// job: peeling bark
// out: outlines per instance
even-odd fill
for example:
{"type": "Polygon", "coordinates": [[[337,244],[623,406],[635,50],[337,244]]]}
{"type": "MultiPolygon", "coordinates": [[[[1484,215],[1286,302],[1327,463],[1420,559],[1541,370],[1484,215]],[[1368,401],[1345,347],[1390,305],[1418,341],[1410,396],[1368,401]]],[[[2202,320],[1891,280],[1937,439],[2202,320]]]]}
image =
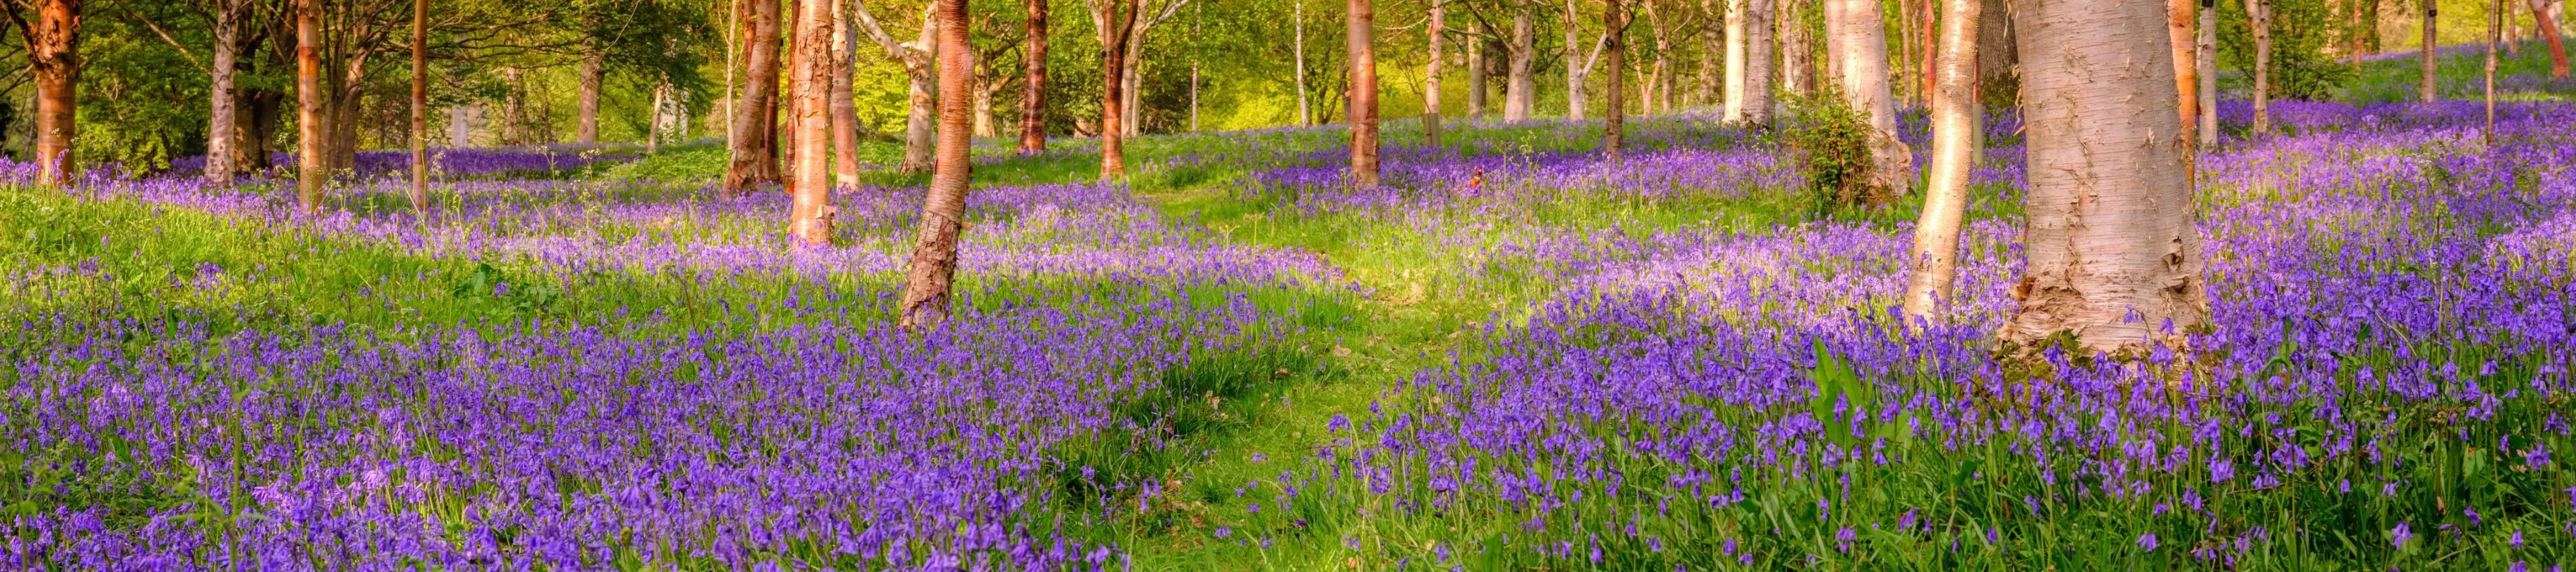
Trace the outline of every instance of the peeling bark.
{"type": "MultiPolygon", "coordinates": [[[[900,328],[916,332],[936,328],[948,317],[958,250],[964,224],[965,206],[971,175],[970,101],[953,97],[940,101],[936,164],[916,233],[915,245],[907,266],[907,281],[898,310],[900,328]]],[[[964,93],[972,88],[974,56],[968,37],[967,0],[937,0],[935,11],[940,22],[937,43],[940,85],[947,93],[964,93]]]]}
{"type": "Polygon", "coordinates": [[[2013,292],[2021,307],[2003,333],[2004,339],[2032,346],[2063,332],[2090,351],[2142,351],[2158,345],[2185,349],[2184,335],[2210,319],[2201,273],[2203,263],[2183,149],[2174,82],[2162,5],[2114,0],[2025,0],[2016,19],[2027,92],[2024,105],[2030,185],[2026,196],[2025,273],[2013,292]]]}
{"type": "Polygon", "coordinates": [[[743,24],[749,30],[743,35],[744,86],[735,103],[729,140],[729,163],[723,185],[727,192],[737,194],[748,192],[758,185],[782,183],[775,141],[776,120],[772,102],[778,91],[779,5],[775,0],[748,0],[740,5],[743,24]]]}
{"type": "Polygon", "coordinates": [[[831,49],[834,28],[831,4],[838,0],[796,0],[797,19],[791,46],[791,112],[794,116],[790,138],[795,149],[792,171],[793,178],[789,233],[801,245],[827,248],[831,243],[834,209],[830,204],[832,166],[830,162],[832,85],[830,68],[834,65],[831,49]]]}
{"type": "Polygon", "coordinates": [[[1361,188],[1375,188],[1379,183],[1378,82],[1374,53],[1374,18],[1372,0],[1348,0],[1346,7],[1346,41],[1350,74],[1350,103],[1347,110],[1350,134],[1351,174],[1354,186],[1361,188]]]}
{"type": "Polygon", "coordinates": [[[1047,36],[1048,0],[1025,0],[1026,12],[1023,64],[1026,76],[1020,110],[1020,137],[1019,152],[1025,155],[1045,152],[1045,93],[1047,82],[1047,59],[1048,41],[1047,36]]]}

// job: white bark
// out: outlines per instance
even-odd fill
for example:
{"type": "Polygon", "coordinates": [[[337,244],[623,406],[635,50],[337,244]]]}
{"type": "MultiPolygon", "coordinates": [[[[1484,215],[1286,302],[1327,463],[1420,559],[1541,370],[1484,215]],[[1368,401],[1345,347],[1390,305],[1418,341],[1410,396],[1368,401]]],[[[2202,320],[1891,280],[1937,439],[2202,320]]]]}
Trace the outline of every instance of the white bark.
{"type": "Polygon", "coordinates": [[[1896,116],[1890,82],[1888,54],[1881,5],[1875,0],[1825,0],[1829,58],[1836,63],[1836,73],[1846,104],[1867,117],[1871,131],[1871,162],[1866,179],[1873,196],[1859,197],[1874,204],[1910,192],[1911,150],[1896,137],[1896,116]]]}
{"type": "Polygon", "coordinates": [[[1982,0],[1946,0],[1948,10],[1941,23],[1932,106],[1933,154],[1927,180],[1925,204],[1920,211],[1909,255],[1909,283],[1902,302],[1911,328],[1916,320],[1933,321],[1935,310],[1950,300],[1955,279],[1960,227],[1967,199],[1969,176],[1982,147],[1983,132],[1982,109],[1978,100],[1977,47],[1982,0]]]}
{"type": "Polygon", "coordinates": [[[2216,57],[2217,47],[2218,10],[2214,0],[2200,0],[2199,17],[2196,45],[2196,78],[2200,83],[2195,95],[2199,98],[2198,113],[2198,143],[2201,148],[2206,149],[2216,145],[2219,132],[2217,117],[2217,84],[2218,74],[2216,57]]]}
{"type": "Polygon", "coordinates": [[[2210,318],[2201,277],[2202,254],[2194,223],[2194,200],[2186,166],[2164,7],[2159,3],[2116,0],[2038,0],[2021,2],[2016,18],[2024,82],[2029,189],[2026,195],[2025,274],[2013,291],[2021,305],[2004,337],[2026,345],[2066,331],[2083,347],[2095,351],[2142,350],[2158,344],[2186,348],[2181,336],[2210,318]]]}
{"type": "Polygon", "coordinates": [[[1292,15],[1294,32],[1292,46],[1295,62],[1295,83],[1298,124],[1302,126],[1314,125],[1308,84],[1307,61],[1305,54],[1305,29],[1303,15],[1303,6],[1306,0],[1292,0],[1292,15]]]}
{"type": "Polygon", "coordinates": [[[1503,116],[1504,121],[1521,121],[1529,119],[1534,109],[1536,84],[1535,73],[1535,26],[1527,3],[1519,5],[1514,15],[1512,39],[1506,45],[1508,52],[1507,80],[1503,116]]]}
{"type": "Polygon", "coordinates": [[[936,55],[933,43],[938,24],[929,7],[925,7],[919,32],[913,41],[896,43],[872,15],[864,1],[853,6],[862,31],[904,67],[906,73],[908,102],[906,125],[906,152],[899,169],[905,172],[928,172],[933,168],[937,119],[936,55]]]}
{"type": "Polygon", "coordinates": [[[1726,108],[1724,118],[1727,123],[1761,125],[1769,123],[1771,107],[1772,25],[1770,18],[1772,0],[1728,0],[1727,24],[1726,108]]]}

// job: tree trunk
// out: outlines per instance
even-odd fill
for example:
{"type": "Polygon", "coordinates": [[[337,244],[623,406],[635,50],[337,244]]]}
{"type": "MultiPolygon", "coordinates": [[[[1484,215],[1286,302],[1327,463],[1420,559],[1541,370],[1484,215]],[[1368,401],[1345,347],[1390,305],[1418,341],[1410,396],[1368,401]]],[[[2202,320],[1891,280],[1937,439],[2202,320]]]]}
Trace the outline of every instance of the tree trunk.
{"type": "Polygon", "coordinates": [[[2491,0],[2488,7],[2489,25],[2487,31],[2483,81],[2484,125],[2483,133],[2486,144],[2492,148],[2495,143],[2496,105],[2496,77],[2499,65],[2499,51],[2504,28],[2505,0],[2491,0]]]}
{"type": "Polygon", "coordinates": [[[1144,121],[1141,101],[1143,57],[1142,46],[1148,27],[1140,23],[1125,42],[1127,53],[1122,71],[1123,86],[1121,92],[1123,99],[1121,105],[1124,132],[1122,138],[1131,139],[1141,135],[1141,126],[1144,121]]]}
{"type": "Polygon", "coordinates": [[[1918,100],[1928,108],[1934,95],[1937,81],[1937,56],[1935,51],[1938,40],[1937,35],[1937,10],[1939,6],[1938,0],[1922,0],[1919,12],[1920,25],[1917,30],[1919,60],[1918,64],[1920,84],[1918,100]]]}
{"type": "Polygon", "coordinates": [[[2269,6],[2267,0],[2244,0],[2254,45],[2253,94],[2253,131],[2258,134],[2268,134],[2270,129],[2268,106],[2270,95],[2271,24],[2269,6]]]}
{"type": "Polygon", "coordinates": [[[234,182],[237,164],[235,140],[237,131],[235,79],[241,15],[246,6],[237,0],[221,0],[215,5],[213,31],[213,47],[210,69],[210,118],[204,174],[212,184],[228,187],[234,182]]]}
{"type": "Polygon", "coordinates": [[[835,187],[853,188],[858,187],[860,164],[857,152],[859,142],[852,76],[856,57],[856,35],[846,10],[846,3],[840,0],[832,0],[831,14],[832,26],[830,107],[835,187]]]}
{"type": "Polygon", "coordinates": [[[2437,72],[2437,50],[2438,46],[2437,27],[2438,8],[2437,0],[2421,0],[2423,8],[2423,17],[2421,23],[2421,48],[2419,52],[2420,75],[2419,92],[2419,102],[2430,103],[2438,101],[2438,94],[2436,90],[2437,72]]]}
{"type": "MultiPolygon", "coordinates": [[[[2020,104],[2020,74],[2011,14],[2016,0],[2001,0],[1988,5],[1982,12],[1984,18],[1978,27],[1980,31],[1978,50],[1979,95],[1984,108],[2014,108],[2020,104]]],[[[2217,0],[2200,0],[2207,4],[2217,0]]]]}
{"type": "Polygon", "coordinates": [[[1295,62],[1295,76],[1297,104],[1298,124],[1302,126],[1314,126],[1307,76],[1307,60],[1305,56],[1305,46],[1304,21],[1302,16],[1304,0],[1292,0],[1293,35],[1292,50],[1295,62]]]}
{"type": "Polygon", "coordinates": [[[426,220],[428,213],[428,137],[427,104],[428,80],[426,46],[427,0],[413,0],[413,22],[411,38],[411,92],[409,104],[412,183],[409,198],[416,215],[426,220]]]}
{"type": "Polygon", "coordinates": [[[1564,34],[1565,38],[1563,59],[1568,81],[1566,120],[1571,121],[1582,121],[1586,117],[1588,103],[1587,82],[1592,62],[1585,59],[1581,44],[1578,5],[1576,0],[1565,0],[1564,34]]]}
{"type": "Polygon", "coordinates": [[[240,102],[247,117],[240,117],[235,131],[236,165],[241,172],[262,172],[272,167],[271,138],[282,119],[284,93],[275,90],[237,86],[242,95],[240,102]]]}
{"type": "MultiPolygon", "coordinates": [[[[1776,18],[1778,42],[1781,51],[1780,70],[1781,91],[1799,97],[1809,97],[1814,93],[1820,74],[1816,71],[1814,34],[1807,21],[1805,8],[1817,4],[1798,0],[1790,0],[1777,5],[1780,15],[1776,18]]],[[[1775,114],[1782,112],[1781,102],[1775,101],[1775,114]]]]}
{"type": "Polygon", "coordinates": [[[1524,2],[1514,15],[1513,34],[1508,45],[1508,66],[1503,118],[1507,123],[1528,120],[1534,109],[1536,84],[1535,75],[1535,26],[1530,13],[1533,8],[1524,2]]]}
{"type": "Polygon", "coordinates": [[[579,77],[578,112],[576,127],[576,142],[585,145],[598,144],[599,132],[598,116],[603,78],[602,54],[594,52],[585,54],[578,70],[579,77]]]}
{"type": "Polygon", "coordinates": [[[743,34],[744,87],[736,101],[729,138],[729,162],[723,185],[728,192],[738,194],[748,192],[758,185],[782,183],[776,151],[774,100],[778,91],[779,2],[772,0],[748,0],[742,4],[744,23],[750,32],[743,34]]]}
{"type": "Polygon", "coordinates": [[[2194,26],[2197,19],[2194,8],[2196,0],[2168,0],[2168,35],[2177,77],[2176,84],[2178,89],[2181,121],[2186,125],[2195,124],[2198,114],[2197,89],[2197,63],[2194,26]]]}
{"type": "Polygon", "coordinates": [[[657,85],[653,92],[651,117],[649,121],[645,141],[647,155],[658,153],[663,139],[671,132],[670,121],[671,85],[666,81],[657,85]]]}
{"type": "Polygon", "coordinates": [[[2203,253],[2193,221],[2195,203],[2180,144],[2171,64],[2155,58],[2169,52],[2160,3],[2113,0],[2024,1],[2016,18],[2027,91],[2024,109],[2029,185],[2026,195],[2025,272],[2013,292],[2021,307],[2002,337],[2032,347],[2063,331],[2091,351],[2147,350],[2154,343],[2185,350],[2184,333],[2207,322],[2210,316],[2201,275],[2203,253]]]}
{"type": "Polygon", "coordinates": [[[1970,173],[1983,145],[1982,109],[1977,98],[1979,83],[1977,65],[1983,0],[1946,0],[1947,18],[1942,21],[1934,80],[1936,86],[1931,101],[1933,148],[1923,207],[1919,214],[1909,255],[1909,282],[1902,302],[1910,329],[1916,321],[1933,321],[1933,312],[1951,299],[1956,272],[1960,228],[1966,203],[1970,173]]]}
{"type": "Polygon", "coordinates": [[[2215,146],[2219,135],[2219,126],[2217,115],[2218,88],[2217,51],[2218,7],[2215,0],[2200,0],[2198,36],[2195,57],[2196,78],[2200,84],[2195,93],[2197,98],[2198,144],[2200,148],[2205,149],[2215,146]]]}
{"type": "Polygon", "coordinates": [[[1108,42],[1104,46],[1102,123],[1100,132],[1102,150],[1100,176],[1103,181],[1125,175],[1123,148],[1123,78],[1126,50],[1125,42],[1131,38],[1137,17],[1136,0],[1110,0],[1109,13],[1104,21],[1111,24],[1108,42]]]}
{"type": "Polygon", "coordinates": [[[473,146],[471,140],[473,120],[472,106],[466,105],[449,106],[447,111],[448,117],[447,129],[448,146],[452,148],[463,148],[473,146]]]}
{"type": "Polygon", "coordinates": [[[1671,97],[1671,85],[1676,81],[1672,75],[1671,56],[1674,52],[1669,38],[1670,28],[1665,27],[1656,0],[1646,0],[1644,5],[1654,42],[1654,57],[1650,65],[1649,78],[1646,99],[1651,104],[1641,104],[1640,115],[1650,115],[1659,111],[1669,112],[1672,106],[1671,97]]]}
{"type": "Polygon", "coordinates": [[[834,209],[829,203],[832,185],[831,144],[831,69],[834,65],[831,49],[835,27],[831,5],[839,0],[797,0],[796,28],[791,49],[792,112],[796,117],[792,139],[795,149],[793,194],[789,234],[805,246],[827,247],[831,244],[834,209]]]}
{"type": "Polygon", "coordinates": [[[1047,82],[1047,16],[1049,0],[1025,0],[1027,14],[1025,30],[1023,64],[1026,76],[1020,107],[1020,137],[1019,152],[1024,155],[1043,153],[1045,149],[1045,93],[1047,82]]]}
{"type": "Polygon", "coordinates": [[[1609,57],[1604,116],[1605,135],[1602,148],[1605,156],[1613,160],[1619,159],[1623,152],[1625,98],[1627,69],[1626,43],[1624,37],[1627,16],[1623,0],[1605,0],[1604,37],[1609,57]]]}
{"type": "Polygon", "coordinates": [[[1702,51],[1697,59],[1697,83],[1695,96],[1699,105],[1723,105],[1728,101],[1725,95],[1725,85],[1723,65],[1727,52],[1727,37],[1724,20],[1726,14],[1732,11],[1732,0],[1700,0],[1700,12],[1703,18],[1715,20],[1714,25],[1706,23],[1697,28],[1695,36],[1702,51]]]}
{"type": "Polygon", "coordinates": [[[1468,74],[1467,81],[1466,116],[1471,119],[1483,116],[1487,111],[1488,80],[1487,75],[1487,59],[1484,47],[1488,42],[1485,38],[1491,35],[1490,28],[1482,24],[1480,19],[1477,29],[1483,33],[1464,43],[1466,49],[1463,60],[1468,74]]]}
{"type": "Polygon", "coordinates": [[[2552,4],[2546,0],[2529,0],[2538,29],[2548,48],[2551,60],[2551,75],[2555,78],[2567,78],[2570,74],[2570,65],[2561,30],[2552,11],[2546,8],[2552,4]]]}
{"type": "MultiPolygon", "coordinates": [[[[907,267],[907,278],[899,313],[899,326],[911,332],[935,328],[947,319],[971,172],[970,103],[966,98],[952,97],[941,100],[936,165],[915,235],[917,240],[907,267]]],[[[939,82],[944,93],[967,93],[973,81],[974,57],[969,39],[967,0],[937,0],[939,82]]],[[[1130,5],[1129,22],[1133,19],[1132,0],[1130,5]]]]}
{"type": "Polygon", "coordinates": [[[1350,92],[1347,120],[1350,132],[1351,174],[1354,185],[1359,188],[1374,188],[1379,184],[1378,81],[1374,55],[1374,29],[1372,0],[1348,0],[1346,7],[1346,40],[1350,73],[1350,92]]]}
{"type": "MultiPolygon", "coordinates": [[[[39,168],[39,182],[50,185],[68,185],[74,177],[73,143],[76,135],[77,77],[80,66],[78,43],[81,23],[79,0],[35,0],[35,21],[17,20],[35,80],[34,152],[39,168]]],[[[11,6],[11,19],[21,18],[11,6]]]]}
{"type": "Polygon", "coordinates": [[[1913,34],[1915,18],[1914,5],[1917,0],[1894,0],[1897,12],[1893,25],[1892,50],[1890,54],[1889,79],[1893,94],[1898,99],[1897,106],[1902,107],[1910,105],[1917,101],[1914,86],[1927,78],[1915,77],[1916,48],[1913,34]]]}
{"type": "Polygon", "coordinates": [[[1427,143],[1435,148],[1441,145],[1441,90],[1440,73],[1443,61],[1443,36],[1445,32],[1445,11],[1441,0],[1429,0],[1430,4],[1426,34],[1427,52],[1424,85],[1425,110],[1423,114],[1423,126],[1427,143]]]}
{"type": "Polygon", "coordinates": [[[1825,0],[1829,58],[1837,62],[1836,70],[1843,96],[1850,107],[1865,116],[1869,122],[1871,164],[1864,169],[1867,188],[1858,196],[1848,198],[1860,203],[1881,204],[1909,192],[1911,151],[1896,136],[1896,118],[1888,71],[1887,47],[1880,4],[1875,0],[1825,0]]]}
{"type": "Polygon", "coordinates": [[[323,0],[300,0],[296,6],[296,45],[299,143],[298,210],[307,215],[318,213],[318,204],[324,180],[328,173],[326,140],[329,136],[325,103],[328,97],[321,84],[319,5],[323,0]]]}
{"type": "Polygon", "coordinates": [[[1725,117],[1727,123],[1740,125],[1766,125],[1770,123],[1771,97],[1772,0],[1730,0],[1727,21],[1728,43],[1726,81],[1727,102],[1725,117]]]}

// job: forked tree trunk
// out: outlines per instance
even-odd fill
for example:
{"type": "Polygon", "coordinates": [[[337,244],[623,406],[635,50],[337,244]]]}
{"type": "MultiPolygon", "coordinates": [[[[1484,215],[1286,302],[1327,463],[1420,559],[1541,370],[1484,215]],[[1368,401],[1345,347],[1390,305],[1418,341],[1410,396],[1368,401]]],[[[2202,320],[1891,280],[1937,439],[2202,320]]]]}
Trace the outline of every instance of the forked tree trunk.
{"type": "Polygon", "coordinates": [[[415,213],[425,220],[428,213],[428,173],[429,169],[427,103],[428,83],[426,44],[427,0],[413,0],[413,20],[410,49],[412,73],[409,107],[412,179],[409,198],[415,213]]]}
{"type": "Polygon", "coordinates": [[[2270,119],[2268,111],[2270,96],[2271,23],[2269,6],[2267,0],[2244,0],[2254,45],[2253,94],[2253,131],[2258,134],[2268,134],[2270,130],[2270,119]]]}
{"type": "Polygon", "coordinates": [[[1360,188],[1374,188],[1379,184],[1378,81],[1374,55],[1374,29],[1372,0],[1348,0],[1346,7],[1346,40],[1350,73],[1350,94],[1347,120],[1350,131],[1351,173],[1353,184],[1360,188]]]}
{"type": "Polygon", "coordinates": [[[2200,84],[2197,91],[2198,147],[2205,149],[2215,146],[2218,140],[2219,128],[2217,117],[2217,48],[2218,8],[2215,0],[2200,0],[2198,36],[2196,48],[2196,78],[2200,84]]]}
{"type": "Polygon", "coordinates": [[[1536,85],[1535,72],[1536,45],[1535,26],[1530,11],[1534,9],[1524,0],[1514,15],[1513,30],[1507,53],[1508,64],[1503,119],[1508,122],[1528,120],[1534,110],[1536,85]]]}
{"type": "Polygon", "coordinates": [[[1047,80],[1047,23],[1049,0],[1025,0],[1026,13],[1023,64],[1026,76],[1020,106],[1020,137],[1019,152],[1025,155],[1045,152],[1045,100],[1047,80]]]}
{"type": "Polygon", "coordinates": [[[2439,96],[2436,90],[2437,74],[2437,53],[2438,43],[2437,30],[2438,8],[2437,0],[2421,0],[2423,8],[2423,17],[2421,21],[2421,48],[2419,52],[2420,81],[2419,86],[2419,102],[2430,103],[2437,101],[2439,96]]]}
{"type": "Polygon", "coordinates": [[[39,182],[50,185],[66,185],[72,180],[74,163],[72,150],[75,134],[77,75],[81,66],[78,50],[81,10],[79,0],[33,0],[35,21],[26,21],[15,4],[0,6],[21,32],[35,80],[34,152],[39,166],[39,182]]]}
{"type": "Polygon", "coordinates": [[[2016,15],[2027,96],[2024,100],[2029,187],[2025,196],[2025,274],[2012,291],[2021,305],[2002,337],[2032,347],[2059,333],[2069,333],[2084,349],[2096,351],[2145,350],[2158,344],[2186,350],[2184,335],[2209,320],[2199,236],[2193,224],[2193,197],[2183,158],[2171,63],[2159,59],[2169,52],[2161,3],[2114,0],[2026,0],[2016,15]]]}
{"type": "MultiPolygon", "coordinates": [[[[948,316],[971,171],[970,102],[958,96],[940,101],[936,164],[915,235],[915,245],[907,267],[907,280],[899,310],[899,327],[912,332],[938,327],[948,316]]],[[[969,39],[967,0],[937,0],[939,82],[944,93],[968,93],[974,79],[974,57],[969,39]]]]}
{"type": "Polygon", "coordinates": [[[1887,49],[1880,5],[1876,0],[1825,0],[1829,56],[1836,64],[1836,72],[1846,104],[1866,117],[1870,128],[1870,163],[1864,171],[1867,188],[1850,201],[1871,204],[1882,204],[1909,191],[1912,157],[1907,146],[1897,138],[1895,109],[1889,81],[1887,49]]]}
{"type": "Polygon", "coordinates": [[[2197,90],[2197,63],[2194,27],[2197,18],[2194,9],[2195,0],[2168,0],[2168,35],[2177,77],[2176,84],[2179,93],[2180,117],[2185,126],[2196,123],[2198,113],[2197,90]]]}
{"type": "Polygon", "coordinates": [[[578,69],[578,103],[576,130],[576,143],[590,145],[598,143],[599,135],[598,117],[603,79],[602,55],[594,51],[585,55],[578,69]]]}
{"type": "Polygon", "coordinates": [[[321,84],[319,5],[323,0],[300,0],[296,6],[296,45],[299,143],[298,210],[308,215],[317,213],[321,190],[328,173],[327,160],[329,131],[327,122],[328,112],[324,108],[328,97],[321,84]]]}
{"type": "Polygon", "coordinates": [[[1426,30],[1427,50],[1424,85],[1425,110],[1422,115],[1426,141],[1433,148],[1441,145],[1441,96],[1440,73],[1443,61],[1443,36],[1445,32],[1445,11],[1441,0],[1430,0],[1429,17],[1426,30]]]}
{"type": "Polygon", "coordinates": [[[1103,89],[1100,179],[1105,180],[1125,175],[1123,148],[1123,78],[1126,50],[1125,42],[1133,37],[1132,31],[1136,22],[1138,8],[1135,0],[1110,0],[1107,17],[1102,20],[1111,24],[1108,42],[1104,44],[1103,89]]]}
{"type": "Polygon", "coordinates": [[[1626,23],[1625,7],[1622,0],[1605,0],[1604,25],[1604,38],[1609,56],[1604,117],[1605,132],[1603,151],[1606,157],[1616,161],[1623,153],[1625,99],[1627,68],[1626,45],[1624,34],[1626,23]]]}
{"type": "Polygon", "coordinates": [[[834,29],[832,4],[839,0],[797,0],[796,26],[791,47],[792,112],[795,116],[791,138],[795,148],[789,234],[803,245],[821,247],[831,245],[834,210],[830,205],[830,191],[832,187],[831,142],[831,69],[835,60],[831,55],[834,29]]]}
{"type": "Polygon", "coordinates": [[[743,35],[744,87],[736,100],[729,140],[729,164],[723,184],[728,193],[747,193],[757,185],[781,182],[775,144],[775,119],[772,102],[778,91],[779,2],[772,0],[748,0],[742,4],[744,26],[750,30],[743,35]]]}
{"type": "Polygon", "coordinates": [[[204,176],[212,183],[219,186],[229,186],[234,182],[237,165],[235,138],[237,129],[235,81],[241,19],[246,3],[239,0],[219,0],[215,6],[213,30],[214,41],[210,69],[210,118],[204,176]]]}
{"type": "Polygon", "coordinates": [[[1727,21],[1728,44],[1726,74],[1726,122],[1741,125],[1766,125],[1771,121],[1772,31],[1774,27],[1771,21],[1772,0],[1730,0],[1727,21]]]}
{"type": "Polygon", "coordinates": [[[1917,321],[1932,322],[1936,310],[1951,299],[1958,257],[1960,228],[1967,199],[1969,176],[1983,144],[1982,110],[1977,97],[1979,79],[1976,68],[1983,0],[1946,0],[1947,18],[1942,20],[1931,104],[1933,149],[1922,210],[1919,214],[1909,255],[1909,282],[1902,302],[1910,329],[1917,321]]]}
{"type": "Polygon", "coordinates": [[[940,22],[931,14],[925,12],[916,41],[899,44],[883,29],[865,3],[858,3],[855,10],[860,29],[904,69],[907,83],[906,151],[898,169],[906,173],[928,172],[932,169],[936,126],[936,106],[940,96],[936,82],[936,53],[932,47],[940,22]]]}
{"type": "Polygon", "coordinates": [[[834,175],[834,184],[841,188],[855,188],[859,183],[860,162],[856,151],[859,143],[852,73],[856,55],[856,34],[843,0],[831,0],[832,35],[830,76],[831,86],[830,106],[834,175]]]}
{"type": "Polygon", "coordinates": [[[1588,78],[1603,49],[1606,45],[1607,37],[1596,43],[1588,56],[1583,52],[1580,31],[1579,5],[1576,0],[1567,0],[1564,5],[1565,18],[1564,25],[1565,44],[1563,57],[1567,76],[1567,121],[1583,121],[1588,114],[1588,78]]]}

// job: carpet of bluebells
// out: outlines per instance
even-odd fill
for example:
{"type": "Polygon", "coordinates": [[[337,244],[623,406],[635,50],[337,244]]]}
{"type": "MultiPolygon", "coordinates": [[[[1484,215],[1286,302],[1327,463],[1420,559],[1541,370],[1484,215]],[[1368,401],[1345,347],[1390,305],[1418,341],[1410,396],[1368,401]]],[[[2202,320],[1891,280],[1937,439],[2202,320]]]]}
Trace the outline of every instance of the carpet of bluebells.
{"type": "MultiPolygon", "coordinates": [[[[2017,120],[1998,114],[1977,172],[1956,303],[1916,329],[1890,315],[1904,279],[1911,207],[1839,208],[1809,200],[1797,150],[1694,111],[1641,120],[1624,161],[1592,153],[1598,125],[1545,122],[1469,125],[1437,149],[1391,135],[1385,187],[1345,187],[1337,132],[1302,128],[1145,141],[1133,184],[1025,175],[975,188],[959,316],[939,329],[906,334],[888,318],[921,187],[915,180],[836,191],[840,232],[832,248],[794,248],[783,238],[785,196],[721,194],[703,181],[581,176],[599,166],[652,159],[632,150],[458,150],[442,154],[435,212],[418,216],[402,203],[404,155],[366,153],[317,215],[295,215],[290,184],[258,173],[235,185],[101,170],[66,188],[33,188],[26,164],[0,165],[0,533],[0,568],[69,570],[754,569],[1094,570],[1208,568],[1504,570],[1959,569],[2555,569],[2576,560],[2576,257],[2576,105],[2509,102],[2494,145],[2483,143],[2476,104],[2273,103],[2276,135],[2235,133],[2199,156],[2201,220],[2215,322],[2184,352],[2122,362],[2046,348],[2034,359],[1997,360],[1991,333],[2015,308],[2022,173],[2017,120]],[[1378,382],[1350,373],[1348,343],[1417,307],[1446,308],[1463,328],[1378,382]],[[1226,432],[1264,423],[1320,429],[1245,460],[1226,432]],[[1349,411],[1295,404],[1272,385],[1360,384],[1349,411]],[[1225,205],[1176,215],[1170,202],[1225,205]]],[[[1080,161],[1070,140],[1045,156],[978,158],[988,168],[1080,161]]],[[[2251,110],[2230,101],[2221,116],[2240,130],[2251,110]]],[[[1903,135],[1928,152],[1919,114],[1903,135]]]]}

